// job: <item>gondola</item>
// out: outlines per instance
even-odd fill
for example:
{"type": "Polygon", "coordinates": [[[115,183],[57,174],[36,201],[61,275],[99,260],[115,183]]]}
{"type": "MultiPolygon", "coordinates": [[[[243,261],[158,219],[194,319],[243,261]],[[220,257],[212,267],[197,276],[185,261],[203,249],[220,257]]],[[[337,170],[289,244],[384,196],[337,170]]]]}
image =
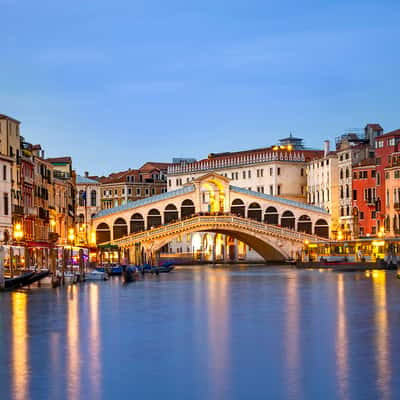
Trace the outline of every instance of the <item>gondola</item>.
{"type": "Polygon", "coordinates": [[[26,285],[26,282],[36,273],[34,272],[28,272],[14,278],[9,278],[5,279],[5,289],[12,289],[21,287],[26,285]]]}
{"type": "Polygon", "coordinates": [[[29,278],[24,282],[23,286],[31,285],[32,284],[39,281],[49,275],[49,271],[47,270],[48,271],[35,272],[34,275],[29,278]]]}

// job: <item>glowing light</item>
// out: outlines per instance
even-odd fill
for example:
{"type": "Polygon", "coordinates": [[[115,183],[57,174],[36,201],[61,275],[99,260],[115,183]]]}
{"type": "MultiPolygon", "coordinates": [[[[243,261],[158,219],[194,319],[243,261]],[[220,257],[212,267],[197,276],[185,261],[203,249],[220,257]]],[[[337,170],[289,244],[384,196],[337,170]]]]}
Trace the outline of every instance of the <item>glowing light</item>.
{"type": "Polygon", "coordinates": [[[74,241],[75,237],[75,233],[73,228],[70,228],[68,232],[69,232],[68,235],[68,240],[72,242],[74,241]]]}
{"type": "Polygon", "coordinates": [[[16,223],[14,227],[14,232],[13,232],[15,240],[19,240],[23,238],[23,232],[22,227],[20,223],[16,223]]]}
{"type": "Polygon", "coordinates": [[[194,233],[192,239],[192,246],[194,251],[199,250],[201,249],[202,239],[200,234],[198,233],[194,233]]]}

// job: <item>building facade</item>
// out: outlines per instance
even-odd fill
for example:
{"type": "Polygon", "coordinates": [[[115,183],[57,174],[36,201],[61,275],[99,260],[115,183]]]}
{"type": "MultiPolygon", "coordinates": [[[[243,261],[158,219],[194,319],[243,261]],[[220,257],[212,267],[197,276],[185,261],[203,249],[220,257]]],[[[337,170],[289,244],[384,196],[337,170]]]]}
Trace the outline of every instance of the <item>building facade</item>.
{"type": "Polygon", "coordinates": [[[91,245],[97,243],[91,228],[92,226],[92,217],[101,210],[101,185],[99,181],[94,178],[90,177],[88,172],[85,172],[85,176],[76,176],[76,196],[77,194],[76,202],[77,206],[76,211],[76,228],[78,244],[87,245],[91,245]]]}
{"type": "Polygon", "coordinates": [[[307,166],[307,201],[308,203],[324,209],[331,214],[331,231],[333,237],[337,234],[339,227],[339,187],[338,158],[336,152],[331,152],[329,146],[329,141],[325,141],[323,157],[317,158],[309,162],[307,166]]]}

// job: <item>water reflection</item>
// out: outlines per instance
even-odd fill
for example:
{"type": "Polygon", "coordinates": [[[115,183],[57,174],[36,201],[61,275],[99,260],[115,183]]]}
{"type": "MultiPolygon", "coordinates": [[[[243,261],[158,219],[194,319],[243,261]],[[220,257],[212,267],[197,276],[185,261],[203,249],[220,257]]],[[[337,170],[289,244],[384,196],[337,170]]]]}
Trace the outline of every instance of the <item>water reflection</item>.
{"type": "Polygon", "coordinates": [[[338,382],[339,393],[341,398],[345,399],[349,398],[349,390],[348,383],[349,371],[348,348],[347,318],[346,310],[344,281],[343,274],[339,274],[337,281],[337,321],[336,344],[336,358],[338,382]]]}
{"type": "Polygon", "coordinates": [[[92,283],[89,288],[90,326],[89,332],[90,354],[90,379],[93,398],[99,399],[100,397],[101,367],[100,348],[101,344],[100,342],[99,301],[99,289],[97,285],[92,283]]]}
{"type": "Polygon", "coordinates": [[[229,384],[227,373],[228,367],[228,350],[230,333],[229,332],[228,319],[229,309],[227,288],[228,290],[228,275],[223,272],[213,274],[209,274],[207,282],[208,321],[209,353],[210,364],[209,362],[210,377],[214,393],[212,398],[219,398],[228,390],[229,384]]]}
{"type": "Polygon", "coordinates": [[[375,333],[375,340],[376,350],[375,352],[377,368],[377,384],[380,395],[380,399],[391,399],[390,382],[392,373],[390,361],[388,322],[386,294],[386,271],[373,271],[372,274],[373,288],[375,307],[375,324],[376,328],[375,333]]]}
{"type": "Polygon", "coordinates": [[[27,312],[27,293],[15,292],[12,295],[12,350],[13,386],[14,398],[17,400],[23,400],[27,399],[29,381],[28,361],[29,363],[28,357],[27,312]]]}
{"type": "Polygon", "coordinates": [[[67,361],[67,371],[68,393],[68,397],[71,399],[76,399],[79,397],[80,377],[79,345],[79,320],[78,285],[70,285],[68,288],[68,309],[67,332],[67,339],[68,347],[67,352],[68,356],[67,361]]]}
{"type": "Polygon", "coordinates": [[[299,305],[298,282],[298,274],[291,274],[288,279],[286,289],[287,287],[286,300],[286,325],[285,332],[286,338],[285,342],[286,346],[287,381],[288,393],[290,398],[295,398],[298,396],[300,389],[300,374],[301,370],[300,365],[299,342],[300,329],[299,328],[300,309],[299,305]]]}

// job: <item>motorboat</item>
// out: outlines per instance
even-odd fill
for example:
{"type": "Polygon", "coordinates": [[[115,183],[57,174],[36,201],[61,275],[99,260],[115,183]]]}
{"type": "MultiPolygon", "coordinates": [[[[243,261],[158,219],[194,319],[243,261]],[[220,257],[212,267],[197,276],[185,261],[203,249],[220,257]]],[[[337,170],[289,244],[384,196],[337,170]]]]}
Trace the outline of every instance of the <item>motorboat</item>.
{"type": "Polygon", "coordinates": [[[104,281],[109,279],[108,274],[105,272],[100,271],[96,270],[94,270],[85,274],[85,280],[90,281],[104,281]]]}

